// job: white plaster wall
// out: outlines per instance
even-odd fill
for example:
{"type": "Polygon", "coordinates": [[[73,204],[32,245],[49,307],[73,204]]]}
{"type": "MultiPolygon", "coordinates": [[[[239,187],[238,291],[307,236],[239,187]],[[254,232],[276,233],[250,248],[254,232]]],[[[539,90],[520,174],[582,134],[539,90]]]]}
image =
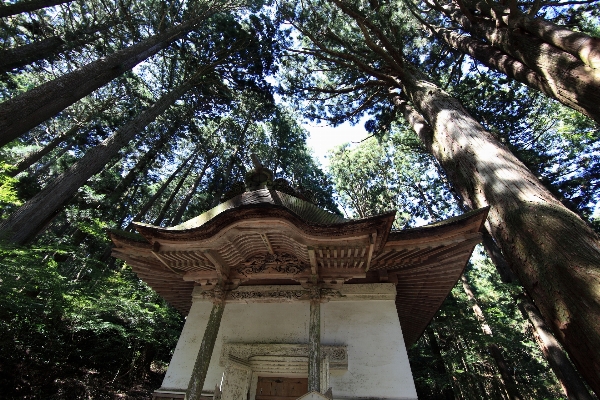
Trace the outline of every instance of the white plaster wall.
{"type": "Polygon", "coordinates": [[[212,307],[212,303],[205,301],[194,301],[186,319],[184,326],[162,384],[161,389],[186,390],[197,355],[199,351],[203,336],[212,307]]]}
{"type": "MultiPolygon", "coordinates": [[[[390,300],[371,300],[350,296],[321,304],[321,336],[323,345],[347,345],[349,365],[347,372],[332,371],[330,381],[335,399],[413,399],[417,398],[394,301],[390,300]]],[[[221,325],[203,390],[211,392],[220,383],[224,369],[219,363],[223,343],[286,343],[295,344],[308,342],[309,302],[297,302],[293,303],[228,303],[225,308],[221,325]]],[[[161,388],[184,391],[187,387],[212,306],[211,302],[204,300],[194,301],[161,388]]]]}
{"type": "Polygon", "coordinates": [[[330,382],[335,399],[376,398],[381,399],[417,399],[416,392],[396,310],[394,300],[370,300],[368,301],[332,301],[321,305],[322,337],[321,345],[347,345],[348,357],[348,371],[341,374],[337,371],[332,371],[330,382]]]}

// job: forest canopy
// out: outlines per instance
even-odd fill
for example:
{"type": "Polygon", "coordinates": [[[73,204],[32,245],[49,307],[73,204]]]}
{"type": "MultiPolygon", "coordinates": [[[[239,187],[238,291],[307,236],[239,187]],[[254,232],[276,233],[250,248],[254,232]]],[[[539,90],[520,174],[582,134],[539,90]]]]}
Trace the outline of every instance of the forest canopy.
{"type": "Polygon", "coordinates": [[[0,386],[6,398],[112,398],[116,394],[145,399],[159,385],[183,323],[182,317],[134,274],[129,266],[111,257],[107,229],[133,233],[132,220],[170,227],[196,216],[235,194],[252,166],[251,154],[318,206],[338,214],[361,219],[390,209],[397,210],[395,230],[430,223],[480,207],[490,207],[483,243],[439,313],[409,355],[421,398],[587,398],[600,394],[600,253],[598,204],[600,200],[600,8],[597,0],[557,1],[398,0],[266,1],[238,0],[5,0],[0,6],[0,333],[0,386]],[[346,144],[332,151],[328,168],[321,167],[306,144],[305,121],[339,125],[346,121],[363,124],[371,136],[360,144],[346,144]]]}

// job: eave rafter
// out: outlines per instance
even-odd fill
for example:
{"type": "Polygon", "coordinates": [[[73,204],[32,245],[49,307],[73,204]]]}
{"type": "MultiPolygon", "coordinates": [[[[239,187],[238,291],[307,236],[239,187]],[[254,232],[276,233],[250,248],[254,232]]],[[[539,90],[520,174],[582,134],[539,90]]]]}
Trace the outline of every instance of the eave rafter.
{"type": "Polygon", "coordinates": [[[309,223],[288,209],[274,204],[258,204],[226,209],[202,225],[183,229],[168,229],[143,225],[135,226],[147,241],[132,240],[131,235],[110,234],[114,244],[113,255],[126,261],[141,278],[185,315],[189,310],[193,286],[223,282],[231,287],[248,286],[270,282],[287,285],[297,283],[305,284],[316,277],[326,287],[339,287],[343,282],[354,279],[372,282],[390,282],[396,284],[396,305],[406,343],[410,345],[419,337],[461,274],[475,245],[481,241],[481,231],[488,209],[480,209],[433,225],[396,232],[389,232],[395,215],[389,213],[361,220],[343,221],[330,224],[309,223]]]}

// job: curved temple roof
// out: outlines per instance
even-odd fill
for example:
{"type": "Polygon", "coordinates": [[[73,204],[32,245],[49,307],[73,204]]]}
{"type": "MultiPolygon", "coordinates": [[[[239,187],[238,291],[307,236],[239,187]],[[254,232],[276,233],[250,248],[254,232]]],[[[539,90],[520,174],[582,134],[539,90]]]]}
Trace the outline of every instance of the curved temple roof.
{"type": "Polygon", "coordinates": [[[137,274],[183,314],[190,310],[193,286],[209,284],[223,278],[237,285],[291,284],[306,283],[315,273],[324,287],[337,288],[341,283],[394,282],[397,290],[396,305],[406,345],[415,343],[462,273],[474,247],[481,239],[481,229],[488,209],[476,210],[455,218],[418,228],[390,232],[395,211],[363,219],[349,220],[321,209],[313,204],[277,190],[265,188],[243,193],[184,223],[168,228],[139,223],[133,223],[142,236],[113,231],[111,237],[115,245],[113,256],[125,260],[137,274]]]}

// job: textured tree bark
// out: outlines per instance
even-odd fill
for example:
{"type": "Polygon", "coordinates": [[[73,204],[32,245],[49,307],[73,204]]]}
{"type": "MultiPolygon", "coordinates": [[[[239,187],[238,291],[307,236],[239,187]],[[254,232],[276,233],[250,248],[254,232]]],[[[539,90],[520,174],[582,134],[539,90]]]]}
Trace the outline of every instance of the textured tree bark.
{"type": "Polygon", "coordinates": [[[309,325],[308,364],[308,392],[315,391],[320,393],[321,366],[320,345],[320,289],[314,286],[311,290],[309,325]]]}
{"type": "Polygon", "coordinates": [[[24,45],[0,51],[0,72],[6,72],[17,68],[21,68],[33,62],[50,57],[92,42],[97,38],[93,34],[107,29],[117,24],[118,20],[115,19],[109,23],[88,27],[79,31],[67,33],[63,39],[59,36],[54,36],[24,45]]]}
{"type": "Polygon", "coordinates": [[[0,6],[0,18],[6,17],[26,12],[30,12],[44,8],[67,3],[71,2],[73,0],[31,0],[27,1],[21,1],[14,4],[0,6]]]}
{"type": "Polygon", "coordinates": [[[158,52],[186,34],[205,18],[204,14],[144,40],[137,44],[118,51],[106,57],[101,58],[74,71],[46,83],[0,104],[0,146],[3,146],[44,121],[52,117],[67,107],[129,70],[142,61],[158,52]]]}
{"type": "Polygon", "coordinates": [[[543,319],[533,302],[524,294],[519,297],[519,307],[524,317],[530,321],[534,329],[536,339],[544,355],[555,373],[565,392],[569,400],[594,400],[590,394],[562,348],[543,319]]]}
{"type": "Polygon", "coordinates": [[[555,335],[564,345],[578,369],[595,391],[600,393],[600,252],[598,236],[575,214],[562,205],[517,158],[468,114],[458,101],[415,72],[404,71],[402,86],[405,93],[432,128],[433,132],[418,128],[426,147],[441,164],[454,187],[469,206],[475,208],[490,206],[488,221],[492,235],[501,248],[502,252],[523,285],[535,301],[546,320],[550,322],[555,335]]]}
{"type": "MultiPolygon", "coordinates": [[[[194,157],[194,163],[197,151],[195,151],[189,155],[169,177],[161,186],[157,191],[144,205],[133,218],[132,221],[139,221],[150,209],[154,204],[159,197],[163,194],[170,184],[188,164],[194,157]]],[[[131,226],[130,223],[126,229],[129,230],[131,226]]]]}
{"type": "Polygon", "coordinates": [[[584,63],[592,68],[600,68],[600,39],[588,35],[582,32],[577,32],[555,24],[545,20],[531,17],[522,13],[518,8],[510,9],[510,7],[497,3],[477,1],[477,2],[470,1],[471,6],[479,10],[482,14],[493,18],[500,24],[504,24],[512,28],[521,28],[530,34],[555,47],[571,54],[579,58],[584,63]]]}
{"type": "Polygon", "coordinates": [[[133,138],[185,93],[193,87],[193,83],[188,81],[164,96],[153,105],[125,125],[103,142],[89,151],[79,160],[66,171],[47,185],[35,196],[18,209],[0,224],[0,231],[9,240],[18,244],[24,244],[40,233],[62,207],[67,202],[76,194],[78,189],[92,176],[99,172],[110,159],[118,155],[120,149],[130,142],[133,138]]]}
{"type": "Polygon", "coordinates": [[[463,14],[451,8],[437,8],[443,12],[466,31],[475,37],[486,41],[493,46],[527,66],[545,80],[554,98],[559,98],[562,103],[584,114],[600,123],[600,69],[595,69],[583,63],[579,58],[557,48],[531,35],[523,33],[519,30],[506,27],[498,27],[491,21],[478,18],[474,24],[463,14]]]}
{"type": "Polygon", "coordinates": [[[202,341],[192,372],[184,400],[200,400],[203,387],[218,333],[225,306],[225,302],[221,300],[214,303],[202,341]]]}
{"type": "Polygon", "coordinates": [[[455,49],[474,58],[489,68],[500,72],[511,78],[528,86],[533,89],[540,91],[549,97],[553,98],[571,108],[572,101],[570,96],[566,96],[561,92],[556,93],[545,78],[518,60],[504,53],[496,48],[470,36],[463,35],[451,30],[440,28],[436,28],[433,32],[450,46],[455,49]]]}

